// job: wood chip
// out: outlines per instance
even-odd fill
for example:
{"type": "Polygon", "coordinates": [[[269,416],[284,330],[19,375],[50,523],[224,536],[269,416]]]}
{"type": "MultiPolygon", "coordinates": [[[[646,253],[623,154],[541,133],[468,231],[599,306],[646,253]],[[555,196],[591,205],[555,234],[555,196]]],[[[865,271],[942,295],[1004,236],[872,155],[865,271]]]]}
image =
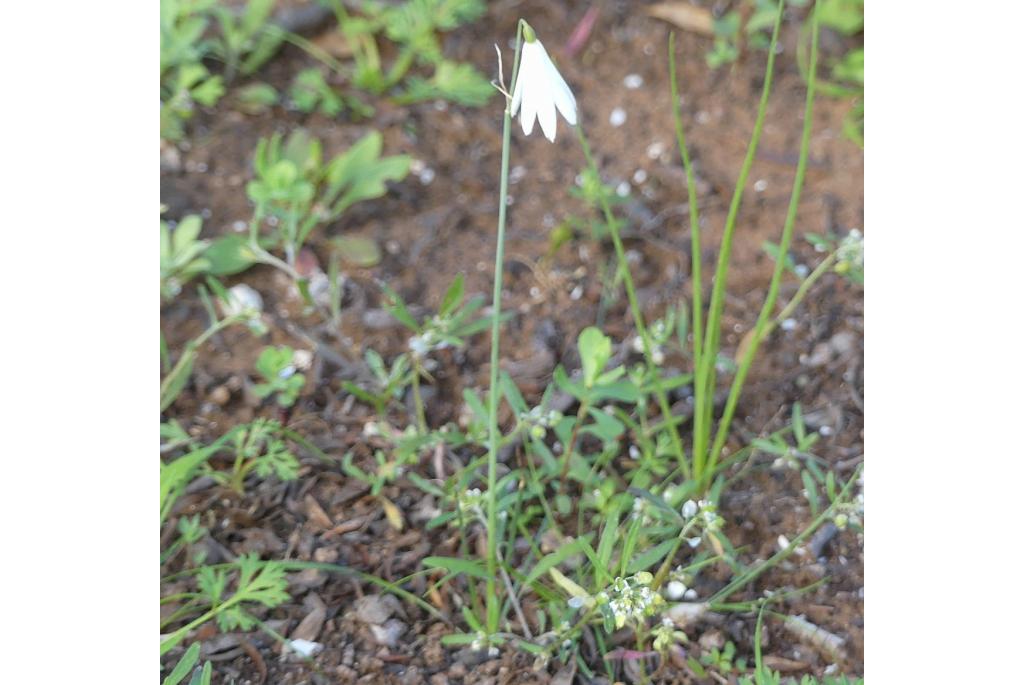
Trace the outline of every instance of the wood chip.
{"type": "Polygon", "coordinates": [[[707,36],[714,36],[713,18],[710,11],[704,8],[696,7],[686,2],[679,1],[659,3],[647,9],[647,15],[666,21],[684,30],[707,36]]]}
{"type": "Polygon", "coordinates": [[[326,531],[334,528],[335,526],[333,522],[320,505],[312,495],[307,495],[304,499],[305,510],[308,520],[318,527],[326,531]]]}

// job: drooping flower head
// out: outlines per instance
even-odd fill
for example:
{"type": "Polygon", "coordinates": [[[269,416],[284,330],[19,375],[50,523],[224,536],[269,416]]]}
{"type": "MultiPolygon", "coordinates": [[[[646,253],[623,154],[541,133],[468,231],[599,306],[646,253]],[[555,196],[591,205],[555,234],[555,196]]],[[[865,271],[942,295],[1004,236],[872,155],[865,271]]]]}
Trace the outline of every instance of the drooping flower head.
{"type": "Polygon", "coordinates": [[[522,107],[520,120],[524,134],[531,135],[535,120],[539,120],[542,131],[549,141],[554,142],[556,134],[556,108],[570,125],[577,125],[576,102],[574,96],[530,26],[524,22],[523,37],[519,69],[512,94],[511,113],[514,117],[522,107]]]}

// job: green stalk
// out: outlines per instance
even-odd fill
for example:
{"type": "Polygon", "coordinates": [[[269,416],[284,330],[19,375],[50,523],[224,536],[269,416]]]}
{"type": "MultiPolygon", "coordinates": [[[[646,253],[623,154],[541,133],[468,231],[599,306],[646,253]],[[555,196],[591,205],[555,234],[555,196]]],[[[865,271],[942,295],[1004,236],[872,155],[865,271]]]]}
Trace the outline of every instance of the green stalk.
{"type": "Polygon", "coordinates": [[[753,337],[737,370],[709,457],[707,472],[712,473],[727,438],[729,429],[742,388],[761,341],[767,334],[767,328],[775,307],[785,267],[785,258],[791,243],[800,199],[806,172],[812,126],[818,49],[818,13],[816,5],[812,15],[812,42],[802,137],[798,163],[778,255],[768,293],[755,326],[753,337]]]}
{"type": "MultiPolygon", "coordinates": [[[[653,388],[666,424],[669,429],[672,446],[685,477],[689,480],[691,472],[676,425],[673,420],[666,393],[662,385],[660,371],[653,360],[652,353],[653,348],[636,295],[635,288],[615,218],[611,211],[607,198],[602,193],[599,200],[612,238],[618,261],[619,271],[622,276],[634,322],[643,344],[643,351],[648,371],[652,378],[653,388]]],[[[599,173],[581,124],[576,129],[588,167],[593,175],[599,179],[599,173]]]]}
{"type": "MultiPolygon", "coordinates": [[[[486,589],[487,611],[487,629],[489,636],[497,633],[501,603],[496,592],[497,562],[497,458],[499,438],[497,416],[500,391],[498,383],[499,370],[500,322],[505,232],[506,225],[511,129],[511,98],[507,96],[503,119],[503,133],[499,204],[498,230],[494,272],[491,337],[489,412],[488,420],[489,438],[488,461],[487,532],[487,572],[486,589]]],[[[518,74],[524,21],[520,20],[518,27],[512,81],[513,89],[518,74]]]]}
{"type": "MultiPolygon", "coordinates": [[[[702,300],[701,247],[695,177],[687,147],[684,134],[676,73],[675,44],[675,32],[669,36],[669,61],[672,108],[678,147],[683,161],[686,175],[691,233],[691,266],[693,349],[694,369],[700,368],[702,356],[703,332],[702,321],[703,307],[702,300]]],[[[695,416],[703,413],[703,406],[698,403],[695,407],[695,416]]],[[[703,402],[706,398],[702,392],[694,401],[703,402]]]]}
{"type": "Polygon", "coordinates": [[[785,3],[780,0],[774,22],[762,92],[753,131],[737,182],[727,216],[715,274],[702,353],[694,388],[697,397],[703,394],[704,413],[695,412],[694,445],[693,449],[694,475],[701,483],[701,489],[706,489],[709,480],[705,466],[708,457],[707,446],[711,436],[711,418],[715,381],[715,364],[719,347],[719,336],[733,235],[739,210],[747,179],[757,151],[766,115],[768,101],[771,89],[778,38],[785,3]]]}

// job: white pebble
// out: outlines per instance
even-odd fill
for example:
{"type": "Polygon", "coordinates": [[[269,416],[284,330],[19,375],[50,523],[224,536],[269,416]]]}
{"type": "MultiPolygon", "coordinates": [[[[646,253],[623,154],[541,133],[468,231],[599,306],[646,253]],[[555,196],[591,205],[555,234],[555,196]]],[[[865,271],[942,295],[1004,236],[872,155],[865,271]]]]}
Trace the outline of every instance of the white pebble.
{"type": "Polygon", "coordinates": [[[288,642],[289,647],[302,656],[302,657],[309,658],[319,653],[323,649],[323,645],[319,643],[303,639],[295,639],[288,642]]]}
{"type": "Polygon", "coordinates": [[[760,179],[755,182],[753,187],[756,192],[764,192],[767,188],[768,184],[766,180],[760,179]]]}
{"type": "Polygon", "coordinates": [[[437,173],[430,167],[423,169],[419,176],[420,182],[424,185],[429,185],[434,179],[437,173]]]}
{"type": "Polygon", "coordinates": [[[665,151],[665,147],[663,143],[659,142],[655,142],[648,146],[646,153],[649,159],[656,159],[660,157],[665,151]]]}
{"type": "Polygon", "coordinates": [[[636,170],[633,175],[633,182],[638,185],[642,184],[646,181],[648,176],[646,171],[642,168],[636,170]]]}
{"type": "Polygon", "coordinates": [[[620,107],[616,107],[611,112],[609,118],[609,123],[616,128],[621,126],[627,121],[627,115],[624,109],[620,107]]]}
{"type": "Polygon", "coordinates": [[[794,330],[797,326],[797,321],[792,318],[788,318],[783,320],[781,324],[781,328],[785,331],[790,331],[794,330]]]}
{"type": "Polygon", "coordinates": [[[623,83],[626,88],[631,90],[640,88],[644,83],[643,79],[640,75],[636,74],[628,74],[624,79],[623,83]]]}
{"type": "Polygon", "coordinates": [[[578,285],[573,288],[570,294],[570,298],[574,301],[578,301],[583,295],[583,290],[582,286],[578,285]]]}
{"type": "Polygon", "coordinates": [[[686,586],[679,581],[673,580],[666,585],[666,596],[671,600],[677,601],[684,597],[687,590],[686,586]]]}
{"type": "Polygon", "coordinates": [[[629,195],[630,187],[628,182],[623,181],[617,186],[616,190],[616,194],[620,197],[626,197],[629,195]]]}

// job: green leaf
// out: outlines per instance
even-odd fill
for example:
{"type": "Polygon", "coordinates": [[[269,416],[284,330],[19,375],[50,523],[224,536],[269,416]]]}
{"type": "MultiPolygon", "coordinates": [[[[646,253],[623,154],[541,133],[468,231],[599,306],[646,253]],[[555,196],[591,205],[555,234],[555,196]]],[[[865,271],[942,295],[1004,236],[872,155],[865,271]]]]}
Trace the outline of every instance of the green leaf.
{"type": "Polygon", "coordinates": [[[247,269],[256,262],[256,257],[251,248],[247,237],[237,234],[229,234],[214,240],[203,254],[209,263],[209,273],[215,276],[225,276],[237,274],[247,269]]]}
{"type": "Polygon", "coordinates": [[[464,274],[460,272],[456,277],[446,292],[438,312],[439,317],[446,317],[453,313],[462,301],[464,296],[464,274]]]}
{"type": "Polygon", "coordinates": [[[356,202],[379,197],[387,193],[386,181],[395,181],[403,179],[408,173],[412,158],[404,155],[380,158],[383,142],[381,134],[375,130],[355,143],[350,149],[330,162],[326,170],[328,189],[324,199],[326,203],[333,205],[332,211],[337,215],[356,202]]]}
{"type": "Polygon", "coordinates": [[[198,662],[200,654],[200,643],[196,642],[189,647],[168,676],[163,681],[163,685],[178,685],[185,678],[198,662]]]}
{"type": "Polygon", "coordinates": [[[486,570],[477,562],[466,559],[447,557],[439,557],[431,556],[423,559],[422,562],[425,566],[433,568],[441,568],[455,574],[463,573],[472,577],[483,579],[487,579],[488,576],[486,570]]]}
{"type": "MultiPolygon", "coordinates": [[[[542,575],[575,554],[580,553],[584,542],[578,539],[566,545],[563,545],[556,551],[540,559],[523,582],[524,585],[530,586],[542,575]]],[[[592,534],[588,534],[582,539],[587,540],[592,534]]]]}
{"type": "Polygon", "coordinates": [[[678,542],[674,539],[669,539],[662,542],[656,546],[647,550],[631,560],[628,565],[626,571],[631,574],[648,569],[659,563],[673,548],[678,542]]]}
{"type": "Polygon", "coordinates": [[[376,241],[370,237],[350,236],[338,236],[331,241],[343,262],[350,266],[366,268],[375,266],[380,263],[382,257],[380,249],[376,241]]]}
{"type": "Polygon", "coordinates": [[[847,36],[855,34],[864,29],[864,0],[821,0],[817,8],[818,18],[822,26],[832,29],[847,36]]]}
{"type": "Polygon", "coordinates": [[[194,344],[190,342],[184,349],[178,361],[167,376],[161,381],[160,400],[160,411],[166,410],[175,400],[182,391],[189,380],[196,356],[194,344]]]}
{"type": "Polygon", "coordinates": [[[587,327],[580,334],[578,340],[578,346],[583,372],[583,382],[585,387],[591,389],[610,358],[612,349],[611,340],[595,327],[587,327]]]}

